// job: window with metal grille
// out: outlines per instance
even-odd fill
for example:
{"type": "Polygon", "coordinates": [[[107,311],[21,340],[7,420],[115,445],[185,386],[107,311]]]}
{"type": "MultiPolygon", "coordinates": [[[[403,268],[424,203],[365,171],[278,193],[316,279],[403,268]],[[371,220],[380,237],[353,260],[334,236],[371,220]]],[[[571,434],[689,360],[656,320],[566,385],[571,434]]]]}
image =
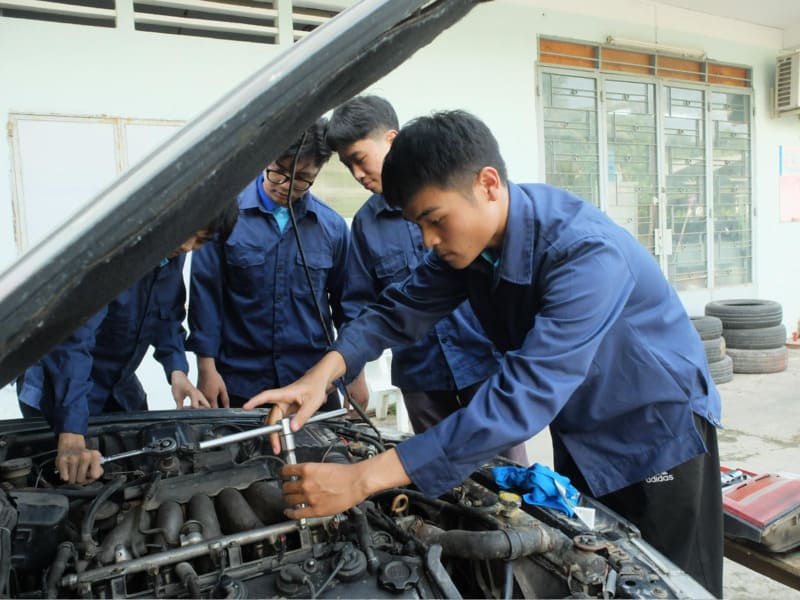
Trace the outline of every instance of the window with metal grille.
{"type": "Polygon", "coordinates": [[[0,17],[25,19],[102,27],[116,27],[116,11],[115,0],[0,0],[0,17]]]}
{"type": "Polygon", "coordinates": [[[134,0],[136,30],[173,34],[206,37],[271,44],[279,44],[283,35],[296,41],[338,14],[350,3],[346,0],[296,0],[290,2],[251,0],[134,0]],[[291,10],[291,29],[286,25],[283,32],[279,14],[285,10],[291,10]]]}
{"type": "Polygon", "coordinates": [[[306,35],[338,14],[342,8],[341,3],[338,4],[330,2],[310,0],[294,0],[292,4],[293,8],[293,25],[294,39],[296,40],[306,35]]]}
{"type": "Polygon", "coordinates": [[[273,2],[242,0],[135,0],[134,5],[135,26],[137,30],[177,35],[194,36],[273,44],[278,43],[278,12],[273,2]]]}
{"type": "Polygon", "coordinates": [[[678,291],[744,284],[752,282],[752,253],[751,108],[750,69],[676,56],[667,56],[557,40],[541,39],[539,61],[547,182],[569,190],[605,211],[613,220],[629,230],[654,256],[678,291]]]}
{"type": "MultiPolygon", "coordinates": [[[[159,33],[271,44],[296,41],[334,17],[351,4],[352,0],[133,0],[135,30],[159,33]]],[[[117,23],[116,0],[0,0],[0,17],[30,19],[114,28],[117,23]]]]}

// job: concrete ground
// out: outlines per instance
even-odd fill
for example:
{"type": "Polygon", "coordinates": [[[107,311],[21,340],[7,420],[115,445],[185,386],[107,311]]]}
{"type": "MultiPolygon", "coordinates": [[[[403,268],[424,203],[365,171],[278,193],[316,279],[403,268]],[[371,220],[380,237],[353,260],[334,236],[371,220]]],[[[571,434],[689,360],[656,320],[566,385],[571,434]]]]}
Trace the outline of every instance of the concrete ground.
{"type": "MultiPolygon", "coordinates": [[[[722,420],[724,428],[718,432],[719,449],[722,464],[729,467],[738,467],[757,473],[778,472],[800,474],[800,373],[800,349],[789,349],[788,369],[782,373],[753,375],[735,374],[732,381],[718,386],[722,399],[722,420]]],[[[800,600],[800,592],[766,577],[730,560],[725,558],[723,579],[724,597],[731,600],[760,599],[800,600]]],[[[532,462],[538,462],[552,466],[551,436],[545,431],[527,443],[528,455],[532,462]]]]}
{"type": "MultiPolygon", "coordinates": [[[[763,375],[735,374],[733,381],[718,386],[722,397],[723,423],[725,428],[719,432],[719,444],[722,464],[731,467],[738,467],[759,473],[770,472],[800,473],[800,365],[800,349],[789,349],[789,368],[782,373],[763,375]]],[[[726,558],[724,568],[724,596],[731,600],[742,600],[755,598],[788,599],[800,600],[800,592],[772,580],[726,558]]],[[[552,466],[552,454],[549,435],[545,430],[527,443],[530,460],[552,466]]],[[[20,414],[16,401],[16,396],[11,386],[0,387],[0,418],[19,418],[20,414]]],[[[157,408],[171,408],[171,400],[164,405],[157,408]]]]}

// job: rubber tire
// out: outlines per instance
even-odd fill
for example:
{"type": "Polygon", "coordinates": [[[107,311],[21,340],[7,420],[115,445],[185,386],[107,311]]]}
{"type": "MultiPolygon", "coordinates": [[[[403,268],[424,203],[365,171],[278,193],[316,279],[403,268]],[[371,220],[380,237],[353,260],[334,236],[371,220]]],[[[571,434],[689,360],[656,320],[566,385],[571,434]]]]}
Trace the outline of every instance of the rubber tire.
{"type": "Polygon", "coordinates": [[[783,347],[786,342],[786,328],[783,324],[772,327],[748,329],[723,329],[723,335],[728,347],[736,349],[771,349],[783,347]]]}
{"type": "Polygon", "coordinates": [[[768,373],[775,373],[783,371],[787,368],[788,360],[788,349],[784,346],[779,348],[755,350],[751,349],[728,349],[728,355],[733,361],[733,373],[739,373],[757,374],[768,373]]]}
{"type": "Polygon", "coordinates": [[[733,300],[722,300],[709,302],[705,308],[705,315],[720,318],[725,329],[746,329],[771,327],[781,324],[783,317],[782,306],[777,302],[769,300],[749,299],[737,299],[733,300]]]}
{"type": "Polygon", "coordinates": [[[729,356],[725,356],[722,360],[711,363],[709,363],[709,371],[713,381],[717,385],[731,381],[733,378],[733,361],[729,356]]]}
{"type": "Polygon", "coordinates": [[[720,361],[725,357],[726,345],[726,340],[722,337],[702,341],[703,343],[707,359],[709,364],[720,361]]]}
{"type": "Polygon", "coordinates": [[[695,328],[698,332],[702,340],[708,340],[717,338],[721,336],[723,331],[723,324],[719,318],[711,316],[692,316],[690,318],[695,328]]]}

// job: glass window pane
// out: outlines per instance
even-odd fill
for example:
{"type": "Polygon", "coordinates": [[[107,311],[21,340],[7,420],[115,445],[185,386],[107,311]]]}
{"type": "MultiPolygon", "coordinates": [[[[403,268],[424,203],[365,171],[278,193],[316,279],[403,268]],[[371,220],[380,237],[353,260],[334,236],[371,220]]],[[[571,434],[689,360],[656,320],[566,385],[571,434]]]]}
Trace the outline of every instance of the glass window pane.
{"type": "Polygon", "coordinates": [[[715,268],[715,283],[719,286],[750,283],[752,279],[752,248],[750,147],[750,96],[743,94],[712,92],[713,154],[712,167],[713,171],[714,209],[713,225],[715,268]]]}
{"type": "Polygon", "coordinates": [[[176,124],[128,124],[126,127],[126,136],[128,156],[128,167],[134,166],[154,150],[178,131],[183,126],[176,124]]]}
{"type": "Polygon", "coordinates": [[[706,230],[707,214],[706,194],[705,127],[703,107],[705,92],[701,90],[687,89],[665,86],[663,101],[665,146],[664,151],[666,218],[665,227],[672,231],[672,253],[668,260],[668,277],[678,291],[708,287],[708,263],[706,230]]]}
{"type": "Polygon", "coordinates": [[[547,183],[567,189],[597,206],[599,205],[599,161],[597,119],[597,84],[594,78],[568,76],[548,73],[543,75],[546,176],[547,183]]]}
{"type": "Polygon", "coordinates": [[[657,123],[655,109],[655,84],[618,81],[605,81],[604,88],[606,103],[606,124],[608,151],[608,187],[607,212],[613,220],[630,231],[651,253],[655,253],[655,229],[657,225],[657,199],[658,189],[657,166],[657,123]]]}
{"type": "Polygon", "coordinates": [[[752,283],[752,250],[751,95],[744,90],[659,84],[650,78],[615,80],[620,74],[589,76],[576,71],[575,75],[542,71],[542,79],[546,172],[546,182],[570,190],[598,206],[601,186],[607,194],[603,204],[612,219],[630,231],[654,255],[661,247],[656,240],[663,239],[666,254],[660,257],[670,282],[680,291],[752,283]],[[601,160],[600,144],[606,144],[608,161],[601,160]],[[602,105],[604,122],[598,123],[597,112],[602,105]],[[713,280],[708,268],[714,264],[713,280]],[[605,139],[599,139],[599,131],[605,132],[605,139]]]}
{"type": "Polygon", "coordinates": [[[28,247],[33,246],[66,222],[69,217],[80,209],[115,178],[117,171],[116,163],[113,124],[105,122],[37,120],[22,120],[18,121],[18,137],[21,179],[21,202],[24,207],[24,226],[27,235],[28,247]]]}

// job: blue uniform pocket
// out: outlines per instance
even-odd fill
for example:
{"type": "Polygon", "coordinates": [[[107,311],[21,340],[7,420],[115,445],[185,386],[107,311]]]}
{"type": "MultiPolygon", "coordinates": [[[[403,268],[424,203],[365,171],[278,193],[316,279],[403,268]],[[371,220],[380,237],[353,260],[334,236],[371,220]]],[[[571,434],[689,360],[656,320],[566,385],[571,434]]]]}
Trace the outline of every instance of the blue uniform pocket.
{"type": "Polygon", "coordinates": [[[407,257],[402,252],[381,257],[375,266],[376,275],[384,288],[392,284],[403,280],[410,274],[411,270],[407,257]]]}
{"type": "Polygon", "coordinates": [[[263,292],[265,285],[265,249],[251,246],[225,246],[225,252],[227,282],[231,289],[242,294],[249,294],[263,292]]]}
{"type": "MultiPolygon", "coordinates": [[[[306,252],[306,262],[309,269],[314,287],[315,293],[320,294],[325,289],[328,272],[333,268],[333,260],[331,255],[325,253],[324,252],[306,252]]],[[[295,292],[304,293],[308,293],[308,281],[305,272],[303,260],[299,253],[296,255],[296,271],[293,278],[295,292]]]]}

